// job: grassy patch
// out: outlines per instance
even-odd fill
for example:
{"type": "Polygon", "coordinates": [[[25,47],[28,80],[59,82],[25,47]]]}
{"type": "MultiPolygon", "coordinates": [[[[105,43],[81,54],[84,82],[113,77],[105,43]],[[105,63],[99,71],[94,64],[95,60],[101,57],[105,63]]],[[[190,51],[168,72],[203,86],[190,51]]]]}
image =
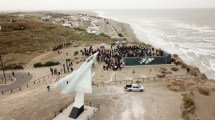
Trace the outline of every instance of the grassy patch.
{"type": "Polygon", "coordinates": [[[189,107],[194,106],[194,101],[189,97],[185,96],[183,99],[184,104],[183,102],[184,108],[191,108],[189,107]]]}
{"type": "Polygon", "coordinates": [[[87,31],[81,28],[77,27],[78,28],[74,28],[74,30],[81,31],[87,31]]]}
{"type": "MultiPolygon", "coordinates": [[[[34,17],[34,13],[32,13],[32,17],[28,18],[20,19],[14,12],[14,15],[2,14],[0,14],[0,24],[2,28],[2,30],[0,33],[0,43],[1,47],[0,54],[5,54],[5,55],[14,53],[15,54],[19,54],[22,59],[10,61],[10,63],[6,60],[14,57],[12,56],[6,56],[9,58],[3,58],[5,59],[4,64],[5,62],[5,65],[22,63],[25,64],[29,62],[36,55],[40,54],[40,51],[43,51],[52,50],[54,46],[56,46],[65,42],[65,40],[74,44],[74,46],[77,42],[86,43],[98,42],[101,43],[111,43],[113,40],[108,37],[104,36],[101,35],[97,36],[93,34],[89,34],[84,30],[80,28],[76,28],[72,29],[70,28],[66,28],[60,25],[55,25],[50,22],[47,22],[43,21],[38,17],[34,17]],[[31,53],[31,54],[26,61],[25,55],[29,53],[31,53]],[[11,19],[15,20],[15,22],[10,22],[11,19]]],[[[65,16],[65,14],[60,14],[46,13],[46,15],[51,15],[49,16],[56,17],[65,16]]],[[[43,14],[40,15],[43,16],[43,14]]]]}
{"type": "MultiPolygon", "coordinates": [[[[5,70],[14,69],[23,69],[23,66],[18,64],[14,64],[5,66],[4,67],[5,70]]],[[[1,70],[3,69],[1,68],[0,68],[1,70]]]]}
{"type": "Polygon", "coordinates": [[[34,66],[35,68],[40,67],[46,67],[58,65],[61,63],[58,62],[49,61],[43,64],[39,62],[40,63],[35,63],[34,66]]]}

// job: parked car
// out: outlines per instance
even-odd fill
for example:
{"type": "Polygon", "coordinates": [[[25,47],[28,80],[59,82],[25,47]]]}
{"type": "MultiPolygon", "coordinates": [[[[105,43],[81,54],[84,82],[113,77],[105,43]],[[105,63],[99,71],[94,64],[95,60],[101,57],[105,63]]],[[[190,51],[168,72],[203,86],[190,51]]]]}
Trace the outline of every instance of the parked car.
{"type": "Polygon", "coordinates": [[[131,85],[127,85],[123,88],[127,91],[130,92],[134,91],[132,92],[143,92],[144,91],[144,87],[137,84],[129,84],[131,85]]]}

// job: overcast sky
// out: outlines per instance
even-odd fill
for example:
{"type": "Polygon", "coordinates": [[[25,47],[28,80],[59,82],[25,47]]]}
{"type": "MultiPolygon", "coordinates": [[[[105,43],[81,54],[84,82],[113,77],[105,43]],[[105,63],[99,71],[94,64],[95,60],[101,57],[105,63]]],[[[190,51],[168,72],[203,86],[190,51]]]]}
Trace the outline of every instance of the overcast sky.
{"type": "Polygon", "coordinates": [[[161,8],[166,8],[164,9],[173,8],[215,8],[215,0],[0,0],[0,10],[61,10],[82,9],[136,9],[161,8]]]}

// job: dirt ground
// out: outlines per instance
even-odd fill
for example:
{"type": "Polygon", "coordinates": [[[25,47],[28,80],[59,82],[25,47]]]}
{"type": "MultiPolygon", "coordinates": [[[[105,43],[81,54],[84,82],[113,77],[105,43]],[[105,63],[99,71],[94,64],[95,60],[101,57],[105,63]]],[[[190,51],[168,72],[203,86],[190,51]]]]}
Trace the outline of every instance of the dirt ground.
{"type": "Polygon", "coordinates": [[[101,87],[95,88],[93,90],[93,94],[91,95],[87,95],[87,100],[94,101],[92,102],[98,103],[101,105],[100,109],[92,118],[95,120],[130,120],[165,120],[182,120],[181,113],[182,96],[178,93],[173,92],[169,91],[166,87],[166,83],[163,81],[160,81],[156,82],[140,84],[144,86],[145,90],[144,92],[127,92],[123,90],[124,85],[110,86],[101,87]]]}
{"type": "MultiPolygon", "coordinates": [[[[133,92],[129,93],[123,90],[123,85],[110,86],[100,87],[94,87],[92,95],[86,94],[86,101],[90,101],[95,104],[100,104],[100,109],[93,117],[93,119],[98,120],[104,119],[108,120],[112,120],[137,119],[145,119],[150,120],[154,119],[169,120],[175,119],[176,120],[181,120],[181,112],[180,108],[182,100],[182,96],[178,93],[169,91],[166,87],[166,83],[163,81],[158,81],[156,82],[140,84],[145,87],[145,92],[133,92]]],[[[49,120],[54,116],[54,112],[60,110],[65,104],[70,105],[75,93],[72,93],[68,96],[62,96],[57,88],[51,87],[51,91],[47,93],[46,84],[53,83],[53,78],[42,83],[36,84],[37,85],[25,89],[21,92],[18,92],[11,94],[0,95],[1,101],[0,108],[5,108],[0,110],[0,120],[12,119],[23,120],[29,119],[36,120],[42,119],[49,120]]]]}

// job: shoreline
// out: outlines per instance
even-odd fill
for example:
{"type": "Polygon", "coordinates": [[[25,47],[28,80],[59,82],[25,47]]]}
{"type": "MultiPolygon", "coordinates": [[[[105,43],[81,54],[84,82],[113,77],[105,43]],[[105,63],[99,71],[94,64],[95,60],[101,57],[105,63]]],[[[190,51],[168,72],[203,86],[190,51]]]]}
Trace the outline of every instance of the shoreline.
{"type": "MultiPolygon", "coordinates": [[[[96,14],[96,16],[100,17],[104,19],[106,19],[112,22],[111,23],[111,24],[120,30],[120,28],[122,33],[129,42],[137,42],[146,44],[148,44],[144,42],[137,38],[137,36],[134,32],[134,30],[129,23],[126,23],[119,21],[116,20],[111,18],[107,18],[101,15],[98,14],[100,13],[92,12],[96,14]],[[127,34],[128,33],[130,34],[127,34]]],[[[178,54],[174,53],[172,53],[172,59],[173,57],[174,61],[176,61],[178,65],[182,65],[182,68],[189,69],[190,69],[191,74],[195,75],[194,74],[196,73],[198,77],[199,77],[205,80],[215,80],[212,78],[213,79],[208,79],[208,77],[205,73],[200,71],[199,67],[185,63],[185,62],[181,57],[180,58],[178,54]]],[[[153,45],[149,44],[150,45],[154,47],[153,45]]],[[[159,48],[162,49],[164,48],[159,48]]]]}

